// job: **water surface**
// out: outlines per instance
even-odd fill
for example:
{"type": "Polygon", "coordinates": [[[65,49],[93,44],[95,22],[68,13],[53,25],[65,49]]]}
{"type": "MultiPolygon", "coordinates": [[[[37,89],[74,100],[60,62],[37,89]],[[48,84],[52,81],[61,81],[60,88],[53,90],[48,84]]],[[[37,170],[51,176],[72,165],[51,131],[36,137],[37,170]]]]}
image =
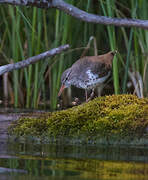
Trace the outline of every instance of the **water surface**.
{"type": "Polygon", "coordinates": [[[116,145],[112,146],[78,144],[62,143],[43,144],[36,142],[32,141],[25,141],[21,142],[16,139],[9,139],[7,133],[7,128],[13,120],[14,120],[18,117],[20,113],[12,113],[6,112],[5,114],[1,113],[0,116],[0,180],[44,180],[48,179],[53,180],[148,180],[148,146],[138,146],[116,145]]]}
{"type": "Polygon", "coordinates": [[[123,146],[107,146],[83,145],[45,144],[21,143],[7,141],[9,142],[1,142],[0,151],[0,179],[4,179],[8,180],[10,179],[21,180],[25,179],[29,180],[48,179],[54,180],[56,179],[60,180],[61,179],[66,180],[68,179],[73,180],[77,179],[78,180],[118,180],[147,180],[148,176],[148,148],[139,146],[129,146],[131,147],[123,146]]]}

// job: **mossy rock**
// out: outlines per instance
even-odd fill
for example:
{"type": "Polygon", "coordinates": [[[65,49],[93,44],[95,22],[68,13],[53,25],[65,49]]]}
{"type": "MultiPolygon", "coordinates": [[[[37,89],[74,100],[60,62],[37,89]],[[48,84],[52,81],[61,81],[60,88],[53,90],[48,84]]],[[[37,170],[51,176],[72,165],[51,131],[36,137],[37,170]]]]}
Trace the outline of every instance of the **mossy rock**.
{"type": "Polygon", "coordinates": [[[18,120],[11,126],[10,131],[11,134],[15,134],[18,136],[30,135],[42,137],[41,136],[52,138],[51,137],[57,138],[55,137],[72,137],[74,138],[85,137],[86,140],[91,139],[104,138],[109,139],[110,137],[114,137],[120,139],[130,137],[128,138],[143,137],[147,136],[148,118],[148,99],[144,98],[145,99],[140,99],[133,95],[113,95],[111,96],[99,97],[87,103],[82,104],[66,110],[58,111],[50,113],[46,113],[38,118],[22,118],[18,120]]]}

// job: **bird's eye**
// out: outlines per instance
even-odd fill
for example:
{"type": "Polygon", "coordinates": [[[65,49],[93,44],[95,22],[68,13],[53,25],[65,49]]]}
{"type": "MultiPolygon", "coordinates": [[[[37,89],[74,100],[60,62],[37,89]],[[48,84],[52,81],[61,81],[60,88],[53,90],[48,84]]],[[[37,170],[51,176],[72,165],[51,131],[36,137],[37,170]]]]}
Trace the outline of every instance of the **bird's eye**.
{"type": "Polygon", "coordinates": [[[68,79],[68,77],[66,77],[63,79],[63,83],[65,83],[68,79]]]}

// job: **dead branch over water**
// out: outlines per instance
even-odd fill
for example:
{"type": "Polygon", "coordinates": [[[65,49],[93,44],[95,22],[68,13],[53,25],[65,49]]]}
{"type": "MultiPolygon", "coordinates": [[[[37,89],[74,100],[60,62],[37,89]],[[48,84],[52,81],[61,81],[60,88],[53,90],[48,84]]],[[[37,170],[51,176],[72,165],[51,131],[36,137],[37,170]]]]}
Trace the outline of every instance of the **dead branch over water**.
{"type": "Polygon", "coordinates": [[[51,8],[55,8],[60,10],[80,20],[87,22],[99,24],[110,25],[120,26],[131,27],[137,27],[141,28],[148,29],[148,20],[133,19],[121,18],[114,18],[103,16],[92,14],[79,9],[72,5],[67,3],[62,0],[0,0],[0,4],[7,4],[25,6],[32,6],[40,8],[47,8],[45,9],[51,8]]]}
{"type": "Polygon", "coordinates": [[[9,72],[13,70],[14,70],[27,67],[28,66],[31,64],[33,64],[37,62],[42,59],[46,59],[45,58],[54,56],[61,53],[70,47],[69,46],[68,44],[60,46],[57,48],[55,48],[40,54],[29,58],[25,60],[20,61],[16,63],[4,65],[2,66],[0,66],[0,75],[5,74],[3,73],[9,72]]]}

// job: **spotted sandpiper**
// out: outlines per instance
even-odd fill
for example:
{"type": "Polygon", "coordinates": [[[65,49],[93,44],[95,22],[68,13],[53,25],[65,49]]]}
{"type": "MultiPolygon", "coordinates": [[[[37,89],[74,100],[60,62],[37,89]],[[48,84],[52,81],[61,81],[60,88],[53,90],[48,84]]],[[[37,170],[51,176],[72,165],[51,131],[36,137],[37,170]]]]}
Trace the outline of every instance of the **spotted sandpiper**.
{"type": "Polygon", "coordinates": [[[85,89],[86,101],[88,101],[87,95],[87,91],[88,89],[92,89],[91,97],[92,95],[93,97],[95,87],[99,86],[105,82],[109,76],[110,76],[112,67],[112,63],[114,56],[117,52],[118,51],[111,51],[107,53],[102,55],[96,56],[86,56],[78,60],[69,68],[63,72],[61,79],[61,83],[62,83],[58,96],[60,96],[64,89],[71,86],[71,85],[75,86],[79,88],[85,89]]]}

